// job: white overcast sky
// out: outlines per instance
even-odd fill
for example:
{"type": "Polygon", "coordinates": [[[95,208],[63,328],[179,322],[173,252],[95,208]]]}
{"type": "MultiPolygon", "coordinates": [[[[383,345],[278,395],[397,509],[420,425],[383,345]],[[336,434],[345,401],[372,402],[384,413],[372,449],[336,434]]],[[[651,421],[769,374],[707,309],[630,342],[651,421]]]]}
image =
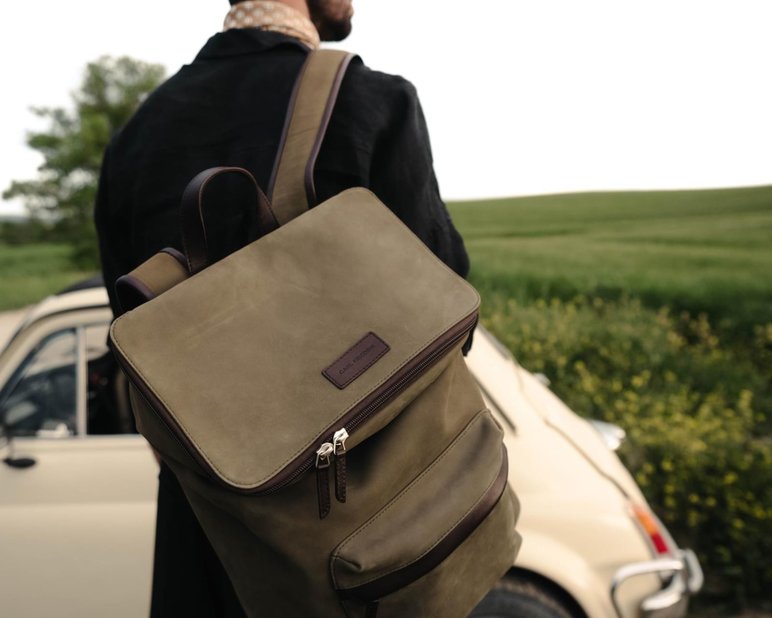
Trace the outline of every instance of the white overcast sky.
{"type": "MultiPolygon", "coordinates": [[[[355,0],[354,32],[342,47],[360,54],[371,67],[403,75],[416,84],[428,119],[441,191],[446,199],[608,189],[711,187],[772,184],[772,0],[355,0]]],[[[41,159],[24,145],[25,131],[41,126],[28,107],[68,105],[70,93],[78,87],[84,64],[104,54],[124,55],[164,64],[170,73],[191,60],[209,36],[221,27],[228,0],[5,0],[0,5],[3,93],[0,99],[0,189],[5,189],[12,179],[32,178],[41,159]]],[[[18,211],[20,206],[0,202],[0,215],[18,211]]]]}

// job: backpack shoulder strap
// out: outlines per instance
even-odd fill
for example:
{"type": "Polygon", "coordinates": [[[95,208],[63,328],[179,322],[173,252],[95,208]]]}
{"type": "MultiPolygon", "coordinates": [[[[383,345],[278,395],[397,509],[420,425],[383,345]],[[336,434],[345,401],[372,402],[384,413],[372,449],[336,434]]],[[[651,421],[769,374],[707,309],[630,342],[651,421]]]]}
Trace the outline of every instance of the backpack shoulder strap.
{"type": "Polygon", "coordinates": [[[333,110],[342,79],[349,64],[354,55],[338,50],[317,50],[310,52],[296,82],[291,99],[277,156],[269,186],[268,196],[279,224],[283,225],[315,204],[316,198],[313,177],[314,166],[333,110]]]}

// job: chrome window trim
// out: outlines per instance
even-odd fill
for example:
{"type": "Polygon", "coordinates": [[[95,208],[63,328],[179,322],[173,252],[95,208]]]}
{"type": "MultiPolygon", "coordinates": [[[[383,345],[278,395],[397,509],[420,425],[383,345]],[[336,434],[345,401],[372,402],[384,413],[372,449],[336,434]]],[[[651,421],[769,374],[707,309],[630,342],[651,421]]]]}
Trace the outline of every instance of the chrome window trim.
{"type": "Polygon", "coordinates": [[[88,327],[84,324],[79,324],[75,327],[76,333],[76,438],[85,438],[87,435],[87,371],[85,329],[88,327]]]}

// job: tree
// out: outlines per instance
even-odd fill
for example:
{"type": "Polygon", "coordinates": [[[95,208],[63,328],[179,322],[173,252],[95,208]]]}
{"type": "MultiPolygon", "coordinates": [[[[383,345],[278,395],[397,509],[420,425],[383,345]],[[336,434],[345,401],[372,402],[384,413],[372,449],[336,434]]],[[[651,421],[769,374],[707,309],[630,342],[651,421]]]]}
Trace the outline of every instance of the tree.
{"type": "Polygon", "coordinates": [[[46,131],[28,133],[27,146],[42,153],[44,160],[37,179],[13,182],[3,194],[4,199],[21,197],[32,219],[51,221],[57,238],[72,245],[72,259],[77,266],[86,268],[98,266],[98,250],[92,216],[103,152],[113,134],[126,123],[141,102],[164,78],[165,70],[162,65],[145,63],[128,57],[115,58],[104,56],[86,65],[80,89],[73,94],[74,111],[58,108],[32,108],[33,113],[50,121],[46,131]]]}

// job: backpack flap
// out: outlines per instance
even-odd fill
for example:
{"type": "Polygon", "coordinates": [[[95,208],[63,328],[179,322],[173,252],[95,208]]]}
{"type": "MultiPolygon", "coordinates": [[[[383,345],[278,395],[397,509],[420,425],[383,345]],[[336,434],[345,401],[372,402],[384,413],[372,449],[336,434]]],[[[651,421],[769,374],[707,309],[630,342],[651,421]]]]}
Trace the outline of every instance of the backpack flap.
{"type": "Polygon", "coordinates": [[[271,491],[291,482],[320,461],[316,453],[344,428],[349,437],[344,447],[351,449],[391,420],[408,401],[406,393],[427,385],[476,324],[479,294],[439,260],[368,190],[351,188],[220,261],[114,321],[110,335],[113,348],[130,379],[188,451],[213,478],[232,489],[247,492],[271,491]]]}

